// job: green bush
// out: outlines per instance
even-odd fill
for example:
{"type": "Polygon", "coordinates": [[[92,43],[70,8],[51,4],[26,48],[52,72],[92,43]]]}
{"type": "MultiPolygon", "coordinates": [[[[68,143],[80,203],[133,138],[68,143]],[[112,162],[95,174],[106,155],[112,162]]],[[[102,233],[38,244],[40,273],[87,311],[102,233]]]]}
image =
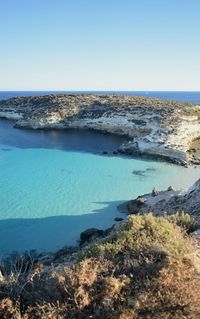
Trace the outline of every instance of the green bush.
{"type": "Polygon", "coordinates": [[[188,234],[189,234],[197,230],[200,226],[196,220],[187,213],[182,212],[180,213],[178,212],[175,214],[167,217],[170,222],[174,223],[179,226],[186,230],[188,234]]]}
{"type": "Polygon", "coordinates": [[[193,243],[183,228],[176,225],[178,217],[155,217],[151,214],[140,216],[129,216],[126,222],[122,224],[120,228],[105,239],[83,248],[77,256],[77,260],[72,266],[60,265],[53,267],[33,267],[31,274],[29,269],[28,274],[16,278],[14,285],[5,278],[0,284],[0,319],[84,319],[88,318],[97,319],[195,319],[200,318],[200,278],[193,264],[194,252],[193,243]]]}
{"type": "Polygon", "coordinates": [[[150,262],[154,255],[167,257],[166,256],[180,257],[192,251],[192,247],[189,238],[184,237],[183,232],[180,228],[176,226],[172,217],[170,219],[162,217],[154,217],[151,213],[146,215],[139,215],[129,216],[126,222],[121,229],[115,232],[101,241],[89,245],[79,253],[79,258],[82,259],[92,257],[99,258],[97,259],[105,258],[111,260],[115,259],[117,256],[131,254],[132,258],[143,262],[147,261],[147,256],[149,255],[150,262]]]}

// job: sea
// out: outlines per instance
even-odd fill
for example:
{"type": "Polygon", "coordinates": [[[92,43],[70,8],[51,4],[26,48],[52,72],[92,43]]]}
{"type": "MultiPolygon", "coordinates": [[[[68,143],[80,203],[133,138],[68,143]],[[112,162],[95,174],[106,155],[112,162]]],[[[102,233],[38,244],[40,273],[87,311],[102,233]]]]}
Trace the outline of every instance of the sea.
{"type": "Polygon", "coordinates": [[[4,99],[17,96],[30,96],[34,95],[55,94],[105,94],[136,95],[148,97],[171,100],[183,101],[184,102],[200,103],[200,91],[193,91],[195,92],[190,91],[186,92],[182,91],[4,91],[0,91],[0,99],[4,99]]]}
{"type": "MultiPolygon", "coordinates": [[[[117,209],[119,205],[142,194],[149,193],[155,186],[157,190],[165,189],[171,185],[177,189],[185,190],[200,177],[200,169],[192,167],[187,168],[163,162],[112,154],[126,138],[98,132],[75,130],[66,130],[34,131],[14,128],[9,120],[0,119],[0,256],[5,256],[14,252],[22,253],[25,251],[34,250],[45,253],[55,251],[67,245],[77,245],[80,233],[88,228],[95,228],[104,229],[112,226],[116,217],[125,218],[125,214],[117,209]]],[[[22,92],[0,92],[0,99],[18,96],[40,95],[52,93],[99,93],[134,94],[165,99],[192,102],[200,105],[200,92],[97,92],[91,91],[87,92],[57,91],[26,91],[22,92]]]]}

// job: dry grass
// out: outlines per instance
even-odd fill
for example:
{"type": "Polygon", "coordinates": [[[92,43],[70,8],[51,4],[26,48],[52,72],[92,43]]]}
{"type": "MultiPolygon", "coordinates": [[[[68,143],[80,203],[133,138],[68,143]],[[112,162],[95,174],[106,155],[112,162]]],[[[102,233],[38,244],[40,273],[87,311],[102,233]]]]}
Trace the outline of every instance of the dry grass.
{"type": "Polygon", "coordinates": [[[145,216],[130,216],[126,223],[121,229],[100,242],[90,245],[82,250],[77,257],[77,262],[71,267],[66,267],[62,264],[58,267],[44,268],[38,266],[34,268],[24,276],[27,285],[21,287],[21,279],[16,281],[12,292],[8,288],[10,284],[8,278],[0,283],[0,318],[5,319],[112,319],[200,319],[200,280],[192,261],[193,249],[190,239],[184,230],[165,218],[157,218],[150,214],[145,216]],[[20,292],[17,297],[15,289],[20,292]]]}
{"type": "Polygon", "coordinates": [[[174,223],[184,229],[185,229],[188,234],[189,234],[197,230],[199,227],[200,226],[196,219],[189,215],[188,213],[182,212],[181,213],[177,212],[176,214],[167,217],[167,219],[172,223],[174,223]]]}

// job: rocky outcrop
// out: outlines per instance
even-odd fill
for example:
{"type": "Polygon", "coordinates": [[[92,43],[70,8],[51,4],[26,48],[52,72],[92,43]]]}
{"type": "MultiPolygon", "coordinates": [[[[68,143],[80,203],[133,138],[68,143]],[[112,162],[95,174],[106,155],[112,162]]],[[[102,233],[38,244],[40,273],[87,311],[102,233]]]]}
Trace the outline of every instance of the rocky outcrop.
{"type": "Polygon", "coordinates": [[[194,185],[185,192],[177,191],[173,190],[173,188],[169,188],[165,191],[160,191],[155,197],[152,193],[146,194],[134,200],[132,200],[125,204],[125,206],[129,214],[144,214],[148,212],[151,212],[158,216],[167,213],[167,214],[179,212],[185,211],[184,212],[188,213],[197,220],[200,225],[200,178],[194,185]],[[140,205],[135,206],[139,201],[140,205]],[[141,201],[142,197],[142,203],[141,201]]]}
{"type": "Polygon", "coordinates": [[[82,245],[100,237],[103,237],[104,235],[104,230],[102,230],[94,228],[91,228],[86,230],[82,232],[81,231],[80,238],[80,245],[82,245]]]}
{"type": "Polygon", "coordinates": [[[192,141],[200,136],[200,105],[155,99],[138,96],[121,95],[65,94],[51,94],[51,95],[24,97],[18,97],[0,101],[0,116],[15,121],[15,126],[20,127],[36,129],[45,129],[84,128],[104,131],[122,135],[126,135],[130,137],[130,141],[121,145],[119,151],[123,153],[134,155],[145,155],[149,157],[158,158],[184,165],[190,163],[199,164],[199,159],[195,158],[195,153],[190,148],[192,141]]]}
{"type": "Polygon", "coordinates": [[[127,203],[127,208],[129,213],[130,212],[132,214],[136,214],[140,212],[141,208],[143,208],[147,207],[146,203],[146,199],[144,197],[139,196],[139,197],[135,198],[137,199],[131,200],[127,203]]]}

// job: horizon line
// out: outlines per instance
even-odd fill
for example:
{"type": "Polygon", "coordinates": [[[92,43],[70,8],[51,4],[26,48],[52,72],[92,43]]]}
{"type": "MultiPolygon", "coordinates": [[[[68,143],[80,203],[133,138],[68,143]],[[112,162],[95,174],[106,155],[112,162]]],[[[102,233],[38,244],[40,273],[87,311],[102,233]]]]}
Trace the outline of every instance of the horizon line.
{"type": "Polygon", "coordinates": [[[199,93],[200,91],[196,90],[74,90],[72,89],[73,90],[66,89],[68,90],[61,89],[63,90],[55,89],[54,90],[48,89],[38,89],[40,90],[34,89],[16,89],[18,90],[12,89],[8,89],[4,90],[0,89],[0,92],[148,92],[178,92],[176,93],[186,92],[199,93]]]}

